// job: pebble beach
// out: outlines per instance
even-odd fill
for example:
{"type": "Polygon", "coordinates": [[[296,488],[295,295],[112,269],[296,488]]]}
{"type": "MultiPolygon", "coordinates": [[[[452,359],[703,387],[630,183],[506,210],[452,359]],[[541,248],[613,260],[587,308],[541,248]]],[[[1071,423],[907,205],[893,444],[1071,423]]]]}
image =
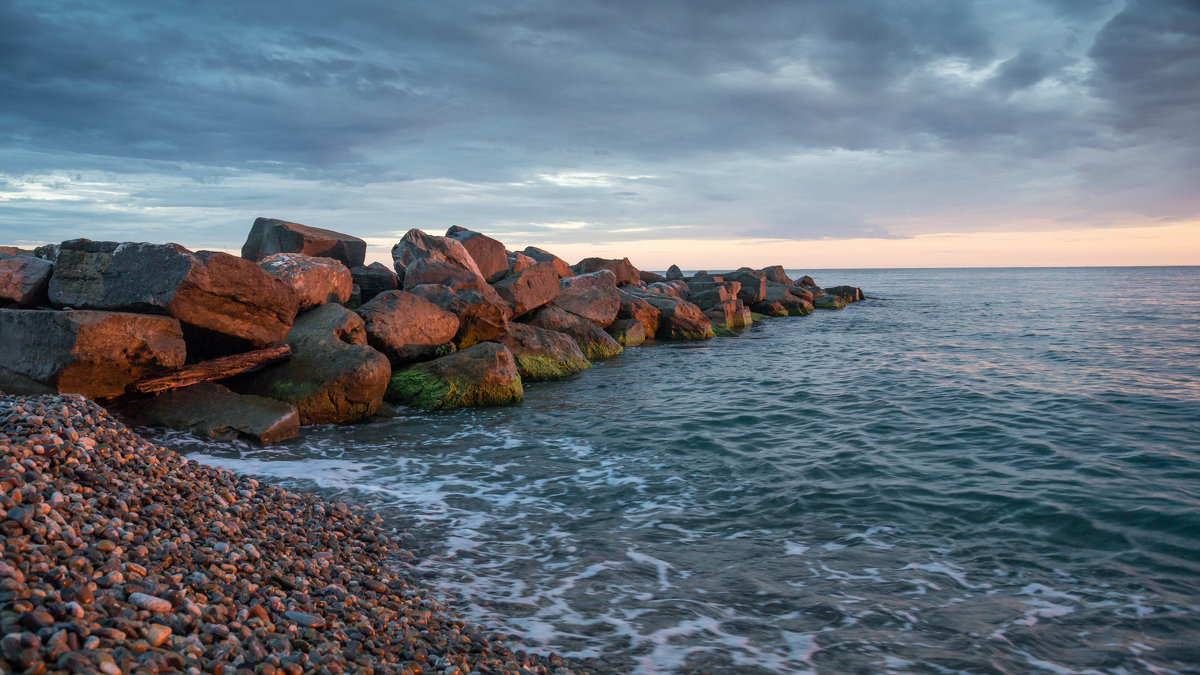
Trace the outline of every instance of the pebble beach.
{"type": "Polygon", "coordinates": [[[466,623],[406,573],[410,556],[371,514],[345,504],[289,492],[222,469],[201,465],[142,439],[93,402],[78,395],[0,396],[0,623],[3,631],[1,672],[210,673],[585,673],[590,671],[550,655],[529,654],[506,647],[505,636],[466,623]]]}

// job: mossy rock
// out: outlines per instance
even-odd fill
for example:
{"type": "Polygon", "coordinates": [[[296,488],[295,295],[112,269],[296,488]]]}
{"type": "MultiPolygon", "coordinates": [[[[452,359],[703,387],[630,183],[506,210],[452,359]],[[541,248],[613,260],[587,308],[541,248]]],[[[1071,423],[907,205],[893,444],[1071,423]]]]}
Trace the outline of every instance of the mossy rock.
{"type": "Polygon", "coordinates": [[[387,400],[428,410],[504,405],[519,402],[523,399],[522,381],[513,355],[507,348],[487,341],[455,353],[394,373],[389,382],[386,394],[387,400]]]}
{"type": "Polygon", "coordinates": [[[507,334],[496,341],[509,349],[515,360],[522,380],[533,381],[561,379],[591,367],[590,363],[574,339],[570,336],[559,332],[521,323],[511,323],[507,334]]]}
{"type": "Polygon", "coordinates": [[[537,381],[544,381],[562,379],[581,371],[591,368],[591,363],[584,359],[565,359],[533,354],[522,354],[514,356],[520,376],[522,380],[537,381]]]}

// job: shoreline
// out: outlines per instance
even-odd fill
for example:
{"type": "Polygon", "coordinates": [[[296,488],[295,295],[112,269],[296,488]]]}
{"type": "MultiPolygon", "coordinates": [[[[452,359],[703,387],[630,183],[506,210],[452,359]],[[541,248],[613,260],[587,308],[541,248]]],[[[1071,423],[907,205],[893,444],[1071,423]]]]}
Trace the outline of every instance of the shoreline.
{"type": "Polygon", "coordinates": [[[15,671],[286,673],[452,673],[499,672],[578,674],[598,672],[551,656],[508,649],[506,638],[460,620],[445,603],[404,573],[402,563],[410,554],[395,543],[379,520],[364,509],[274,487],[224,469],[206,466],[143,440],[96,403],[77,395],[0,396],[0,479],[5,545],[0,592],[3,656],[15,671]]]}

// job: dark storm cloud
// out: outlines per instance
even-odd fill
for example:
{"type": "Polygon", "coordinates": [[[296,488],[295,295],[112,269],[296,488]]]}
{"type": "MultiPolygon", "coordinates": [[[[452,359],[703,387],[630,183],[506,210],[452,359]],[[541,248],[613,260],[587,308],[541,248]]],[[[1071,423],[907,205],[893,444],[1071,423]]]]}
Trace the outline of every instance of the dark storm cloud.
{"type": "MultiPolygon", "coordinates": [[[[1154,143],[1169,143],[1177,172],[1195,171],[1196,133],[1188,111],[1198,109],[1197,3],[1073,1],[976,3],[937,0],[860,3],[800,2],[627,2],[403,3],[381,0],[342,2],[169,3],[116,0],[105,3],[5,2],[0,15],[0,170],[13,177],[86,170],[178,180],[140,179],[127,191],[127,220],[138,221],[154,208],[185,204],[186,181],[202,184],[207,198],[277,208],[313,192],[312,185],[341,186],[321,199],[329,212],[379,213],[391,207],[437,222],[459,213],[471,224],[580,220],[614,228],[640,220],[674,227],[671,237],[723,233],[789,236],[888,234],[877,222],[889,205],[872,202],[872,194],[937,201],[940,189],[904,176],[943,180],[977,166],[979,199],[996,199],[1047,174],[1100,189],[1130,179],[1098,158],[1079,159],[1079,152],[1134,152],[1154,164],[1154,143]],[[800,158],[859,152],[871,166],[816,165],[800,158]],[[656,176],[654,185],[628,184],[636,176],[656,176]],[[399,181],[416,181],[424,192],[408,192],[399,181]],[[369,191],[371,185],[389,185],[390,196],[369,191]],[[572,172],[608,176],[575,179],[572,172]]],[[[27,219],[38,213],[36,190],[9,187],[27,219]]],[[[1171,216],[1196,206],[1184,194],[1170,194],[1171,216]]],[[[383,234],[401,226],[374,222],[363,225],[383,234]]],[[[84,190],[76,206],[104,202],[84,190]]],[[[1150,191],[1137,200],[1137,209],[1152,210],[1150,191]]]]}

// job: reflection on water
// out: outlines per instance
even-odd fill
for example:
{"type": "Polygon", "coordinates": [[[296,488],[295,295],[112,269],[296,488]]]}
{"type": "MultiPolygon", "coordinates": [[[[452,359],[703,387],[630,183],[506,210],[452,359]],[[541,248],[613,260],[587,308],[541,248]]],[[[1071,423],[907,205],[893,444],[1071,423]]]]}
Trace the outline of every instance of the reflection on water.
{"type": "Polygon", "coordinates": [[[459,601],[470,618],[505,627],[529,646],[608,661],[615,670],[641,672],[1104,672],[1193,672],[1200,661],[1200,287],[1200,269],[874,270],[813,273],[820,283],[856,283],[877,298],[843,310],[763,323],[742,337],[715,340],[711,349],[638,348],[566,382],[528,385],[524,405],[505,409],[429,414],[403,409],[367,425],[309,429],[301,439],[264,449],[238,444],[202,444],[179,434],[165,439],[195,459],[368,503],[412,534],[421,572],[459,601]]]}

